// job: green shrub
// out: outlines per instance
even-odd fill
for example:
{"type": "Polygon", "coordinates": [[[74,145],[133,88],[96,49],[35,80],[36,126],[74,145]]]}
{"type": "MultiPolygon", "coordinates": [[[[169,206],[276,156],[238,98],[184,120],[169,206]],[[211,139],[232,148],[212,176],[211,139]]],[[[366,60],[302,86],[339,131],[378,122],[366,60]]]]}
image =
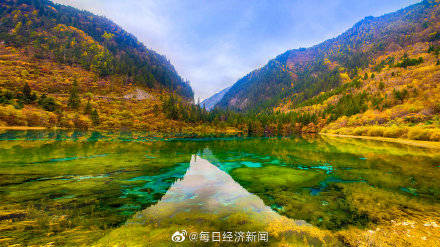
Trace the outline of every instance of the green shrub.
{"type": "Polygon", "coordinates": [[[14,97],[14,93],[11,91],[6,89],[2,89],[1,91],[0,89],[0,104],[10,104],[14,103],[12,101],[14,97]]]}
{"type": "Polygon", "coordinates": [[[396,67],[406,68],[410,66],[415,66],[420,64],[424,61],[422,57],[416,58],[418,59],[413,59],[409,58],[407,54],[404,54],[404,55],[401,62],[396,64],[396,67]]]}
{"type": "Polygon", "coordinates": [[[40,98],[38,102],[38,104],[42,106],[46,111],[50,111],[51,112],[55,111],[58,105],[55,100],[55,99],[51,97],[47,97],[46,93],[45,95],[44,93],[40,98]]]}

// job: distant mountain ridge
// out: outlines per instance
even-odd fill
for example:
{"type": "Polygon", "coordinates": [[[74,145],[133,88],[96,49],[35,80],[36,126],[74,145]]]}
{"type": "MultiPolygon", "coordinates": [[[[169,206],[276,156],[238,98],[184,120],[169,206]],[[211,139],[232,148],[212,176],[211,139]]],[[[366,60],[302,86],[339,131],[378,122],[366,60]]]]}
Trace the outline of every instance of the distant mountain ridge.
{"type": "Polygon", "coordinates": [[[201,106],[206,108],[205,109],[208,111],[212,110],[215,106],[223,97],[228,91],[231,87],[228,87],[224,89],[201,102],[201,106]]]}
{"type": "Polygon", "coordinates": [[[56,4],[48,0],[5,0],[0,3],[0,40],[11,46],[25,48],[37,58],[50,59],[69,65],[79,65],[88,70],[94,71],[101,76],[115,75],[124,76],[128,83],[136,83],[153,88],[164,89],[175,92],[193,101],[193,92],[188,82],[182,79],[168,60],[163,56],[147,48],[133,36],[105,17],[97,16],[89,12],[76,9],[72,7],[56,4]]]}
{"type": "Polygon", "coordinates": [[[217,105],[219,107],[240,111],[268,109],[275,106],[286,99],[294,101],[294,104],[298,104],[319,94],[340,86],[343,82],[356,78],[358,71],[369,66],[374,59],[388,51],[398,50],[405,46],[419,42],[430,42],[439,40],[438,23],[432,19],[438,15],[438,1],[430,1],[426,0],[419,3],[389,14],[378,17],[367,17],[339,36],[312,47],[290,50],[270,61],[263,67],[253,71],[236,82],[217,105]]]}

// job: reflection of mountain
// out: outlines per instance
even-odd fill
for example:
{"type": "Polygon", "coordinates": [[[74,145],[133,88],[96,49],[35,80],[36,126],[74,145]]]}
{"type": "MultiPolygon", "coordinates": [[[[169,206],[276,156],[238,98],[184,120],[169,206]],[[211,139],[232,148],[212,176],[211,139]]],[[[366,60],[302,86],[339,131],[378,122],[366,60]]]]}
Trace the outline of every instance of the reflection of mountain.
{"type": "MultiPolygon", "coordinates": [[[[154,218],[158,219],[171,217],[182,212],[188,212],[208,214],[221,214],[221,215],[241,212],[254,215],[261,220],[269,222],[284,217],[279,215],[266,205],[259,197],[248,192],[236,182],[227,174],[206,160],[194,155],[189,168],[183,179],[174,183],[167,192],[157,204],[138,213],[135,218],[154,218]]],[[[297,221],[298,224],[305,224],[305,221],[297,221]]]]}
{"type": "MultiPolygon", "coordinates": [[[[214,232],[266,232],[270,235],[269,246],[289,246],[293,243],[302,243],[306,242],[314,246],[331,245],[337,246],[337,240],[330,236],[327,232],[323,232],[302,220],[293,220],[278,214],[269,207],[257,196],[250,193],[236,182],[226,173],[208,161],[193,154],[190,165],[184,177],[173,184],[157,204],[137,213],[123,226],[112,231],[97,242],[95,246],[195,246],[193,242],[188,239],[189,233],[214,232]],[[175,232],[185,230],[188,234],[186,240],[181,243],[173,243],[170,238],[175,232]]],[[[246,246],[246,241],[244,244],[235,246],[246,246]]]]}
{"type": "MultiPolygon", "coordinates": [[[[149,205],[155,203],[161,199],[171,186],[177,179],[181,179],[185,174],[188,167],[188,163],[181,163],[171,167],[168,171],[155,175],[148,175],[136,177],[128,180],[129,181],[141,181],[146,182],[139,186],[131,187],[123,190],[123,197],[127,197],[136,198],[136,202],[143,205],[149,205]]],[[[128,206],[126,205],[123,207],[129,209],[135,207],[137,207],[136,211],[140,209],[140,205],[132,205],[128,206]]]]}

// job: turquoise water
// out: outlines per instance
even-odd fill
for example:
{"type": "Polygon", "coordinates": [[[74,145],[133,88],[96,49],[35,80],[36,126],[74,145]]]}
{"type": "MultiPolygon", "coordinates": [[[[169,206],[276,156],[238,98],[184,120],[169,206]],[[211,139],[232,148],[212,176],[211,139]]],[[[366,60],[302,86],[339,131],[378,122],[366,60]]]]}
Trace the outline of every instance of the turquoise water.
{"type": "MultiPolygon", "coordinates": [[[[0,219],[1,234],[7,237],[6,243],[37,244],[52,242],[63,244],[89,244],[99,239],[113,229],[121,226],[138,213],[160,203],[173,186],[180,181],[186,182],[173,193],[173,202],[197,199],[194,189],[198,180],[196,175],[188,175],[193,160],[198,157],[217,169],[207,169],[216,177],[227,177],[225,184],[229,184],[243,195],[249,193],[257,198],[274,213],[324,229],[336,231],[350,227],[366,228],[382,222],[385,218],[390,219],[404,211],[408,215],[421,213],[437,217],[440,210],[440,155],[438,151],[389,143],[348,139],[326,138],[318,136],[283,138],[233,138],[167,139],[153,138],[141,133],[116,133],[49,131],[3,131],[0,135],[0,219]],[[377,200],[382,201],[381,207],[376,204],[377,200]]],[[[219,196],[233,193],[204,189],[203,196],[219,199],[210,206],[220,210],[220,205],[231,207],[238,204],[234,199],[219,196]]],[[[206,209],[205,200],[196,201],[206,209]]],[[[219,186],[219,190],[227,190],[231,187],[219,186]]],[[[203,176],[203,170],[198,169],[199,176],[203,176]]]]}

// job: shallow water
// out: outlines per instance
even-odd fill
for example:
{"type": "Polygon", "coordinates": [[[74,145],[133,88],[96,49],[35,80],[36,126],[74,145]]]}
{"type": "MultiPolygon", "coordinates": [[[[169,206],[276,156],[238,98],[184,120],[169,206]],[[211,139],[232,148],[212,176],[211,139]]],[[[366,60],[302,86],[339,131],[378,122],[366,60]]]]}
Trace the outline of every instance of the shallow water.
{"type": "MultiPolygon", "coordinates": [[[[127,241],[124,229],[135,224],[148,229],[148,241],[170,241],[171,233],[182,229],[198,231],[203,226],[213,231],[238,230],[275,232],[270,223],[281,222],[285,226],[320,229],[331,233],[352,227],[367,229],[402,216],[409,217],[428,216],[439,217],[440,205],[440,155],[438,151],[390,143],[316,136],[285,138],[161,139],[148,137],[142,133],[101,133],[54,131],[4,131],[0,136],[0,244],[24,244],[86,245],[127,241]]],[[[317,237],[311,237],[308,243],[318,243],[317,237]]],[[[282,237],[274,235],[273,240],[282,237]]]]}

